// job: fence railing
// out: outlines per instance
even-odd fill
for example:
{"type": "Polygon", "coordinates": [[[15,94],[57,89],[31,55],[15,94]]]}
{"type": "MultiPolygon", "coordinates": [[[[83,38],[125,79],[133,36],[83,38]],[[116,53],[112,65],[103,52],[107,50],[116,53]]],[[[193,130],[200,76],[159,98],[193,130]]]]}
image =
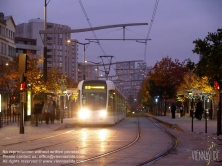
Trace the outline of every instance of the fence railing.
{"type": "Polygon", "coordinates": [[[0,128],[6,126],[15,122],[18,122],[20,117],[19,115],[15,113],[8,110],[2,110],[2,112],[0,112],[0,128]]]}

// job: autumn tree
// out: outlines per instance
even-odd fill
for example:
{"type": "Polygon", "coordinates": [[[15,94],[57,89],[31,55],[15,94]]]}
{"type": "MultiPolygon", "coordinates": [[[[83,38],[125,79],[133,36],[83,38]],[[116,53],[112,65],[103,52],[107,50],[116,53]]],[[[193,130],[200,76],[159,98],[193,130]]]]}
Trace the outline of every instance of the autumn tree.
{"type": "Polygon", "coordinates": [[[31,85],[31,88],[29,89],[32,93],[34,95],[38,94],[42,92],[44,92],[43,93],[47,91],[47,89],[46,85],[43,80],[43,73],[40,67],[41,63],[42,65],[43,59],[41,58],[35,59],[29,58],[27,62],[27,72],[25,74],[26,78],[26,82],[31,85]]]}
{"type": "MultiPolygon", "coordinates": [[[[189,92],[194,92],[194,95],[198,95],[200,94],[195,94],[195,91],[198,91],[205,95],[206,95],[210,98],[212,98],[212,94],[214,93],[214,89],[210,86],[208,78],[206,76],[202,77],[197,76],[193,71],[188,71],[184,76],[183,80],[180,84],[177,90],[178,95],[178,100],[182,102],[187,105],[186,109],[190,108],[188,107],[189,99],[189,92]]],[[[193,106],[190,107],[193,108],[193,106]]],[[[192,102],[191,104],[193,104],[192,102]]]]}
{"type": "Polygon", "coordinates": [[[11,92],[13,93],[17,91],[18,89],[18,85],[20,77],[18,70],[18,63],[17,63],[13,61],[12,62],[8,62],[6,66],[6,64],[1,64],[0,77],[0,89],[4,90],[11,93],[11,92]]]}
{"type": "Polygon", "coordinates": [[[150,99],[149,93],[146,87],[147,83],[147,79],[146,79],[142,82],[141,87],[137,95],[137,101],[140,109],[144,106],[146,106],[147,101],[148,103],[149,97],[150,99]]]}
{"type": "Polygon", "coordinates": [[[181,82],[183,80],[183,76],[188,70],[185,63],[187,61],[183,61],[182,63],[177,59],[176,58],[174,62],[170,57],[166,56],[168,57],[163,58],[159,63],[157,60],[157,62],[152,69],[148,74],[149,79],[153,81],[154,86],[158,87],[159,91],[159,96],[161,96],[164,102],[164,115],[166,115],[166,104],[168,99],[171,98],[175,98],[176,96],[176,91],[177,87],[181,82]]]}
{"type": "Polygon", "coordinates": [[[79,85],[78,84],[74,79],[67,77],[66,80],[67,84],[67,88],[75,88],[79,85]]]}

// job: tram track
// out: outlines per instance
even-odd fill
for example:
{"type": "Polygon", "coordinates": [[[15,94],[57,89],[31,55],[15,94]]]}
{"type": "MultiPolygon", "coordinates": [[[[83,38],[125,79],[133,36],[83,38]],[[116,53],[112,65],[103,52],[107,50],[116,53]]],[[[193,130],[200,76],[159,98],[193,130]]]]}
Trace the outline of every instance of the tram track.
{"type": "MultiPolygon", "coordinates": [[[[15,145],[18,145],[26,143],[30,143],[34,142],[48,139],[53,138],[60,136],[64,136],[62,135],[72,132],[77,130],[74,130],[69,130],[69,131],[58,134],[51,136],[45,136],[47,137],[33,139],[22,141],[17,142],[9,144],[0,145],[0,147],[7,147],[15,145]]],[[[83,139],[84,136],[83,136],[76,138],[72,139],[57,143],[45,146],[29,149],[25,150],[27,151],[31,151],[44,150],[47,148],[54,147],[65,144],[70,143],[75,141],[79,141],[83,139]]],[[[101,128],[100,128],[94,131],[90,134],[87,134],[87,136],[92,136],[98,133],[98,131],[103,130],[101,129],[105,129],[105,127],[101,128]]],[[[10,155],[13,153],[5,153],[4,155],[10,155]]],[[[0,157],[4,156],[1,154],[0,153],[0,157]]],[[[20,153],[16,153],[14,154],[18,154],[20,153]]],[[[79,132],[81,129],[78,130],[79,132]]],[[[20,151],[22,150],[17,150],[20,151]]]]}
{"type": "MultiPolygon", "coordinates": [[[[141,132],[140,127],[139,117],[137,120],[138,130],[137,137],[128,144],[126,145],[111,151],[107,152],[106,153],[91,157],[87,159],[82,160],[74,163],[70,163],[61,165],[62,166],[69,166],[81,164],[90,161],[104,157],[105,157],[112,154],[117,153],[132,146],[138,142],[141,136],[141,132]]],[[[147,164],[149,164],[158,160],[164,157],[169,154],[177,147],[178,143],[178,141],[176,137],[162,127],[160,126],[155,122],[149,119],[152,122],[159,128],[164,132],[168,134],[172,139],[172,146],[165,151],[159,153],[152,158],[144,161],[138,164],[137,166],[141,166],[147,164]]],[[[108,163],[107,165],[109,165],[108,163]]]]}
{"type": "Polygon", "coordinates": [[[137,135],[134,140],[133,140],[129,143],[123,146],[111,151],[107,152],[103,154],[98,155],[90,158],[79,161],[74,163],[70,163],[61,165],[62,166],[68,166],[75,165],[83,163],[94,160],[100,158],[110,155],[114,153],[116,153],[129,147],[136,143],[140,138],[140,130],[139,121],[137,118],[137,124],[138,124],[137,128],[138,126],[138,131],[137,135]]]}
{"type": "Polygon", "coordinates": [[[152,122],[159,128],[164,132],[168,134],[172,139],[173,142],[171,147],[164,152],[152,158],[137,165],[138,166],[142,166],[146,164],[149,164],[158,160],[166,156],[172,152],[178,145],[178,139],[172,134],[168,131],[166,130],[155,122],[153,122],[153,121],[149,119],[151,122],[152,122]]]}
{"type": "MultiPolygon", "coordinates": [[[[78,160],[78,162],[72,163],[63,164],[60,166],[68,166],[75,165],[88,162],[88,161],[92,161],[101,158],[106,157],[113,154],[126,150],[128,148],[133,146],[140,140],[141,136],[140,121],[138,117],[137,119],[137,132],[135,138],[131,141],[123,146],[117,148],[108,152],[91,157],[90,157],[86,159],[78,160]]],[[[142,162],[137,165],[140,166],[154,162],[162,158],[170,153],[177,147],[178,143],[178,142],[177,138],[170,133],[162,127],[158,125],[159,124],[150,120],[153,123],[164,132],[168,134],[172,139],[172,146],[163,152],[161,152],[154,156],[153,158],[145,160],[142,162]]],[[[30,149],[29,149],[30,151],[41,150],[45,150],[49,148],[54,147],[68,143],[69,143],[80,140],[83,138],[81,137],[79,138],[77,138],[69,140],[54,144],[36,148],[30,149]]],[[[39,140],[52,138],[52,136],[51,136],[40,139],[35,139],[31,141],[34,141],[39,140]]],[[[60,134],[54,135],[56,136],[64,134],[65,132],[60,134]]],[[[27,142],[28,141],[23,141],[23,143],[27,142]]],[[[88,136],[92,136],[94,134],[92,134],[88,136]]],[[[3,156],[1,155],[0,155],[1,158],[3,156]]],[[[12,145],[16,145],[14,144],[10,144],[12,145]]],[[[8,146],[10,146],[10,145],[9,143],[8,146]]],[[[3,154],[6,155],[8,154],[3,154]]],[[[106,141],[108,141],[107,139],[106,141]]],[[[18,142],[17,144],[19,144],[18,142]]],[[[5,146],[7,146],[6,144],[5,146]]],[[[88,148],[87,146],[86,148],[88,148]]],[[[10,155],[9,153],[8,155],[10,155]]]]}
{"type": "Polygon", "coordinates": [[[43,140],[58,137],[56,136],[61,136],[68,133],[75,131],[76,130],[72,130],[58,134],[50,136],[48,136],[41,138],[30,139],[23,141],[15,142],[13,143],[0,145],[0,147],[5,147],[19,144],[24,143],[29,143],[33,141],[43,140]]]}
{"type": "MultiPolygon", "coordinates": [[[[34,142],[48,139],[53,138],[60,136],[63,136],[65,134],[70,133],[74,131],[77,131],[75,130],[72,130],[65,132],[51,136],[47,136],[42,138],[38,138],[24,141],[21,141],[9,144],[1,145],[0,147],[7,147],[15,145],[19,145],[23,143],[23,144],[26,143],[30,143],[34,142]]],[[[72,142],[81,140],[83,138],[82,136],[77,138],[76,138],[53,144],[41,147],[39,147],[31,149],[26,150],[26,151],[30,151],[43,150],[50,147],[53,147],[68,143],[71,143],[72,142]]],[[[96,134],[99,130],[102,130],[100,129],[97,130],[92,132],[92,134],[88,134],[88,136],[92,136],[96,134]]],[[[10,155],[13,153],[5,153],[4,155],[10,155]]],[[[0,153],[0,157],[4,156],[1,154],[0,153]]],[[[19,153],[14,153],[17,154],[19,153]]]]}

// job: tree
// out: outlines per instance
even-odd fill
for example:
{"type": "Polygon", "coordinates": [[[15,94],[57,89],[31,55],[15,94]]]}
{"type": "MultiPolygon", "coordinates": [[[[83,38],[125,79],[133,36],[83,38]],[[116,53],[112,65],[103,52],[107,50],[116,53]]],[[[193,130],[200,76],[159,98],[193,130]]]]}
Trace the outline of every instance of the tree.
{"type": "Polygon", "coordinates": [[[142,82],[141,87],[141,89],[139,91],[137,95],[137,100],[139,107],[140,110],[143,106],[145,106],[148,101],[148,100],[150,97],[149,93],[146,87],[147,81],[147,79],[146,79],[142,82]]]}
{"type": "Polygon", "coordinates": [[[161,61],[156,63],[153,68],[148,74],[149,79],[153,81],[154,85],[154,86],[159,87],[159,96],[161,96],[163,98],[164,102],[164,115],[166,115],[166,107],[167,99],[176,97],[176,91],[177,87],[181,82],[183,80],[183,76],[188,70],[185,64],[186,60],[181,63],[180,63],[178,59],[176,59],[173,62],[171,58],[167,56],[168,57],[163,58],[161,61]]]}
{"type": "Polygon", "coordinates": [[[11,62],[10,63],[9,61],[7,65],[3,64],[1,65],[0,76],[0,89],[3,90],[7,91],[8,93],[17,91],[18,90],[18,86],[20,78],[20,76],[18,70],[18,63],[15,62],[16,58],[13,58],[15,59],[11,62]]]}
{"type": "Polygon", "coordinates": [[[25,73],[26,79],[27,84],[30,84],[31,86],[31,88],[29,89],[32,93],[33,95],[38,94],[42,92],[46,92],[47,90],[46,84],[44,83],[43,78],[43,73],[40,67],[39,66],[43,61],[43,59],[41,58],[37,59],[33,59],[30,57],[27,62],[27,72],[25,73]]]}
{"type": "Polygon", "coordinates": [[[193,41],[194,45],[195,43],[195,49],[194,47],[193,53],[199,54],[200,56],[201,57],[199,62],[198,62],[194,71],[199,77],[206,76],[209,80],[210,83],[213,87],[213,82],[216,81],[218,81],[222,79],[222,29],[218,29],[217,32],[213,33],[208,33],[208,34],[203,40],[199,39],[193,41]]]}

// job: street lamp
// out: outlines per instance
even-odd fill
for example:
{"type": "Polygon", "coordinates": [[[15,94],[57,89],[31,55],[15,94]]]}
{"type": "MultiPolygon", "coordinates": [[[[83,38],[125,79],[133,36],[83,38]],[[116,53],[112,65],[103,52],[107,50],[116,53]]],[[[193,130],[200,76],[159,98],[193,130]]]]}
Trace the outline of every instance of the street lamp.
{"type": "MultiPolygon", "coordinates": [[[[85,56],[86,49],[86,45],[90,44],[90,42],[86,43],[81,43],[77,41],[73,40],[73,42],[77,43],[84,46],[83,59],[83,65],[84,63],[83,68],[83,80],[85,80],[85,60],[86,62],[85,58],[86,54],[85,56]]],[[[66,41],[69,43],[72,41],[69,39],[66,41]]]]}

